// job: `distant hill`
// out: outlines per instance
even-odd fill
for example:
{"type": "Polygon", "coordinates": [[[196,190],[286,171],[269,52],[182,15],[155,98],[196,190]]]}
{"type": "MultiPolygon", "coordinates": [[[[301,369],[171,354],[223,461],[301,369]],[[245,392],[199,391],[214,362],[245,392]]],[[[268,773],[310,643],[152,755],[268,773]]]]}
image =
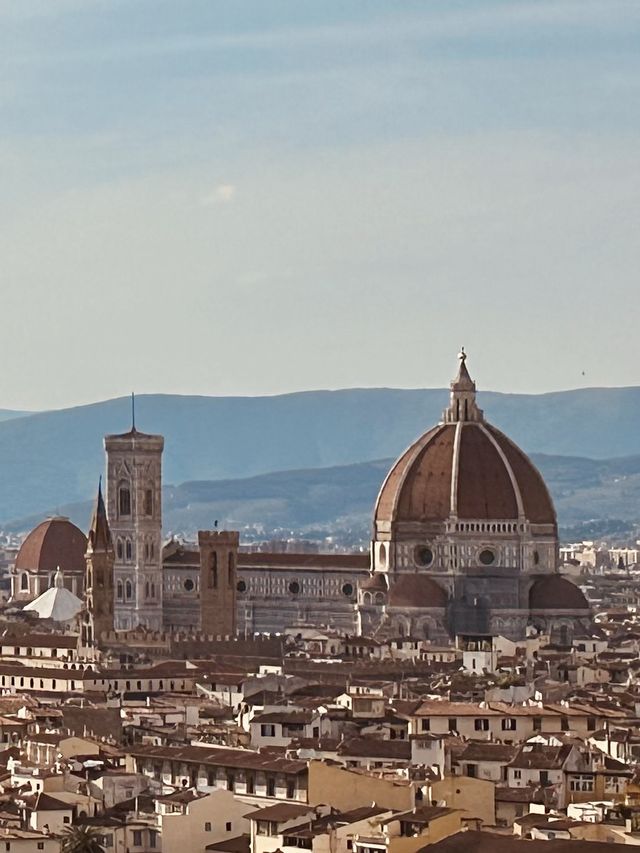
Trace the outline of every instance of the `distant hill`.
{"type": "Polygon", "coordinates": [[[4,409],[0,409],[0,422],[17,418],[28,416],[34,413],[25,411],[4,409]]]}
{"type": "MultiPolygon", "coordinates": [[[[239,528],[263,526],[267,536],[281,528],[283,535],[291,531],[300,536],[324,536],[337,533],[341,540],[355,542],[369,539],[373,505],[380,486],[393,460],[385,459],[372,462],[316,469],[284,471],[240,479],[212,481],[191,481],[178,486],[166,486],[163,494],[165,531],[192,533],[199,528],[209,528],[217,518],[221,525],[239,528]]],[[[588,528],[591,532],[610,529],[602,520],[618,519],[628,523],[640,520],[640,456],[603,460],[533,454],[532,458],[543,474],[553,494],[561,525],[566,528],[595,519],[597,523],[588,528]]],[[[68,516],[83,529],[87,528],[91,510],[91,501],[56,507],[58,511],[68,516]]],[[[29,530],[43,518],[41,514],[13,521],[7,528],[16,531],[29,530]]]]}
{"type": "MultiPolygon", "coordinates": [[[[189,481],[244,478],[275,471],[328,467],[396,456],[417,436],[439,419],[448,397],[444,389],[411,390],[383,389],[354,389],[338,391],[315,391],[271,397],[208,397],[149,395],[137,397],[137,422],[140,429],[165,435],[165,482],[182,483],[189,481]]],[[[104,433],[125,431],[130,425],[129,399],[121,398],[75,408],[31,414],[0,422],[0,522],[34,514],[90,498],[104,466],[102,440],[104,433]]],[[[505,431],[528,452],[598,458],[640,455],[640,432],[634,427],[640,416],[640,388],[588,389],[537,395],[513,395],[483,392],[478,399],[490,420],[505,431]]]]}

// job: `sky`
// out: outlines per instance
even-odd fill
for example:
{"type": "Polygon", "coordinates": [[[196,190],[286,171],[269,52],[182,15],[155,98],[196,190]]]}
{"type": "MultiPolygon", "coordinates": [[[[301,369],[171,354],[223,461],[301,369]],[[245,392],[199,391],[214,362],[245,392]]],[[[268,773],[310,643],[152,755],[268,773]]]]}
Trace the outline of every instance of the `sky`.
{"type": "Polygon", "coordinates": [[[637,0],[156,0],[0,0],[0,293],[3,323],[0,407],[26,409],[64,407],[135,392],[222,395],[270,394],[316,388],[445,386],[456,370],[456,354],[465,345],[470,371],[481,389],[534,393],[583,386],[639,384],[640,228],[640,4],[637,0]]]}

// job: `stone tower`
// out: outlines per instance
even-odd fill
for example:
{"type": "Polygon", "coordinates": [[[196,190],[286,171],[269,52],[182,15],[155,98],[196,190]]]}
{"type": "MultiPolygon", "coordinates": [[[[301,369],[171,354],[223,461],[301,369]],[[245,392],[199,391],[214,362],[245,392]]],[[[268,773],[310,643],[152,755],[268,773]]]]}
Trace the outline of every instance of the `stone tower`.
{"type": "Polygon", "coordinates": [[[85,602],[86,610],[81,627],[82,644],[87,647],[98,647],[102,634],[114,630],[114,555],[113,544],[100,484],[87,541],[85,583],[85,602]]]}
{"type": "Polygon", "coordinates": [[[239,533],[235,531],[198,531],[198,537],[200,556],[200,626],[202,631],[208,634],[223,635],[233,635],[236,631],[236,623],[237,555],[239,543],[239,533]]]}
{"type": "Polygon", "coordinates": [[[115,550],[114,576],[115,588],[115,630],[130,630],[140,627],[161,631],[163,622],[162,599],[162,571],[161,554],[162,546],[161,465],[164,440],[162,436],[146,434],[137,430],[134,424],[128,433],[105,436],[104,442],[107,458],[107,512],[115,550]]]}

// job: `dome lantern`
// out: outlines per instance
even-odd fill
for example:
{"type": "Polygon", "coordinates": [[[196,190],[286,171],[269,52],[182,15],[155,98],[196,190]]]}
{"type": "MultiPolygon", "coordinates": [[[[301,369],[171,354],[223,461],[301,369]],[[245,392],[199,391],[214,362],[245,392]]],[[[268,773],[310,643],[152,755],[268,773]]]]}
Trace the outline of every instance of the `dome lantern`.
{"type": "Polygon", "coordinates": [[[465,421],[483,422],[483,412],[476,404],[476,385],[470,376],[466,364],[467,355],[463,346],[458,356],[460,363],[457,376],[450,384],[450,404],[443,414],[443,422],[448,423],[467,422],[465,421]]]}

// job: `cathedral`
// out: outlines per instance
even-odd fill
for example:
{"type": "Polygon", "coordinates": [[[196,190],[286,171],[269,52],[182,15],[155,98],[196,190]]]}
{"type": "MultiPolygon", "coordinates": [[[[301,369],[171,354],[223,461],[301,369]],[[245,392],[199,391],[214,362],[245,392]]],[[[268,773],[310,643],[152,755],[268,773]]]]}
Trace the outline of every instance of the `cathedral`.
{"type": "MultiPolygon", "coordinates": [[[[370,554],[242,554],[237,531],[199,531],[197,544],[162,539],[162,436],[139,432],[134,426],[126,433],[106,436],[106,499],[99,488],[88,537],[65,518],[47,519],[26,537],[12,571],[12,600],[37,611],[43,596],[51,587],[68,589],[75,596],[84,644],[91,646],[113,631],[194,632],[222,635],[280,632],[305,624],[350,634],[421,637],[438,641],[476,642],[498,634],[517,641],[531,631],[548,631],[567,643],[576,625],[588,626],[591,612],[582,591],[558,572],[559,554],[556,516],[553,503],[542,477],[525,453],[484,418],[462,351],[458,372],[450,387],[450,400],[440,423],[427,430],[395,462],[382,485],[374,507],[370,554]]],[[[50,612],[55,594],[46,600],[50,612]]]]}

